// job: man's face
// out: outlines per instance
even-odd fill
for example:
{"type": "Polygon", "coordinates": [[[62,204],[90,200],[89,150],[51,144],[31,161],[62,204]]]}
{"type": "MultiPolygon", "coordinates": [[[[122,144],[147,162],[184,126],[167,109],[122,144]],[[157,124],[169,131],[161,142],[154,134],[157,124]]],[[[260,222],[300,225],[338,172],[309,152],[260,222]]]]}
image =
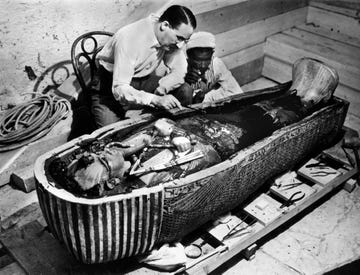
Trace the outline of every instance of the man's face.
{"type": "Polygon", "coordinates": [[[158,39],[161,46],[167,50],[179,48],[181,48],[184,44],[190,37],[192,34],[194,30],[191,24],[185,24],[183,23],[176,28],[172,28],[168,22],[164,21],[165,22],[161,22],[161,29],[160,36],[158,39]]]}
{"type": "Polygon", "coordinates": [[[188,53],[188,61],[189,67],[193,70],[195,70],[200,71],[201,75],[203,75],[210,65],[213,53],[213,49],[211,48],[194,48],[189,50],[188,49],[187,55],[188,53]]]}

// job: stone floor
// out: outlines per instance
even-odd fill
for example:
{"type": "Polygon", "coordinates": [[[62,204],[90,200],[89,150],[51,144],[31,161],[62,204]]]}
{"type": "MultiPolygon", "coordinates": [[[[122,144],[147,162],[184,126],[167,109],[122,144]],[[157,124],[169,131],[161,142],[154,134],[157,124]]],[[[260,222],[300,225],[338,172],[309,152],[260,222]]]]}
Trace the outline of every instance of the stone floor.
{"type": "Polygon", "coordinates": [[[262,245],[257,251],[253,260],[249,261],[242,259],[235,259],[215,272],[229,275],[236,274],[322,274],[337,267],[348,263],[360,258],[360,188],[357,187],[352,193],[342,190],[338,191],[330,197],[328,197],[318,206],[291,226],[262,245]]]}

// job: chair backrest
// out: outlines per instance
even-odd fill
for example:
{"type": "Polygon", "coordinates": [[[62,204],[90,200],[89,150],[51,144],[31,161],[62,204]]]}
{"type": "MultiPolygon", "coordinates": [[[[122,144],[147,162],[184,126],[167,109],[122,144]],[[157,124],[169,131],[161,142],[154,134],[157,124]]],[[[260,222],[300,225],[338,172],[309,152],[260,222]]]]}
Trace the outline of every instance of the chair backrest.
{"type": "Polygon", "coordinates": [[[98,65],[96,61],[96,57],[99,52],[102,48],[104,43],[104,39],[113,35],[113,33],[104,31],[93,31],[80,35],[73,43],[71,49],[71,59],[74,71],[78,81],[83,91],[89,87],[94,85],[96,70],[97,72],[98,65]]]}

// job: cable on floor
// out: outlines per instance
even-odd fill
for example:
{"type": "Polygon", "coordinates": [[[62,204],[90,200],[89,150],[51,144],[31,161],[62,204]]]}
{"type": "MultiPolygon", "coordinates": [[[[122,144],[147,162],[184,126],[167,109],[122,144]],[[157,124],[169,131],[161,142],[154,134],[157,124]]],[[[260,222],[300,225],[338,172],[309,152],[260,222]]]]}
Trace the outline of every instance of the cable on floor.
{"type": "Polygon", "coordinates": [[[44,136],[61,120],[67,117],[71,107],[69,101],[66,100],[55,95],[47,94],[45,95],[41,95],[30,100],[22,104],[17,105],[6,113],[0,120],[0,152],[16,149],[32,142],[44,136]]]}

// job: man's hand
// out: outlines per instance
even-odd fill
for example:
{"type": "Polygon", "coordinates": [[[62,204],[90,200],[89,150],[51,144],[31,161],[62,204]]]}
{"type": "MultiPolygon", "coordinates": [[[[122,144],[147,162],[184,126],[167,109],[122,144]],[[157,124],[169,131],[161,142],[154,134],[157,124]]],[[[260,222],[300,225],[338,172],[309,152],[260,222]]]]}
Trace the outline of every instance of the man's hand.
{"type": "Polygon", "coordinates": [[[156,88],[154,92],[155,95],[159,95],[162,96],[167,94],[165,89],[162,87],[160,86],[156,88]]]}
{"type": "Polygon", "coordinates": [[[169,95],[159,96],[155,95],[152,100],[151,103],[153,106],[166,109],[168,110],[171,109],[178,107],[176,108],[182,109],[181,103],[180,103],[178,99],[176,99],[173,95],[169,95]]]}
{"type": "Polygon", "coordinates": [[[201,72],[198,70],[189,70],[185,76],[185,82],[187,82],[189,84],[193,84],[198,82],[201,78],[201,72]]]}
{"type": "Polygon", "coordinates": [[[200,91],[196,93],[196,94],[193,99],[193,102],[194,104],[203,102],[204,99],[207,92],[208,93],[209,91],[208,86],[202,81],[199,82],[199,87],[200,91]]]}

